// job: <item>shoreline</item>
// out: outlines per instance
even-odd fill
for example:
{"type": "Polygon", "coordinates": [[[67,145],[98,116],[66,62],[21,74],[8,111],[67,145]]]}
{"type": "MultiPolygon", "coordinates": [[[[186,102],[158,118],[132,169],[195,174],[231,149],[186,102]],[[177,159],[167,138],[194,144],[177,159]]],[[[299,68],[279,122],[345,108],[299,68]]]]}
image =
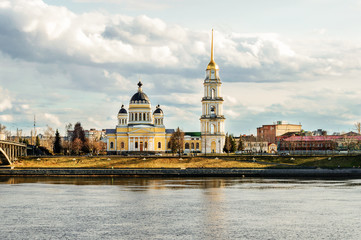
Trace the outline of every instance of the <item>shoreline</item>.
{"type": "Polygon", "coordinates": [[[38,169],[0,169],[0,176],[19,176],[24,177],[43,176],[52,177],[50,176],[79,177],[97,177],[101,176],[122,177],[243,177],[278,178],[291,178],[295,177],[300,178],[361,178],[361,169],[357,168],[341,168],[333,169],[317,168],[309,169],[311,168],[275,169],[250,169],[228,168],[193,168],[182,169],[178,168],[168,169],[84,169],[78,168],[64,169],[40,168],[38,169]]]}

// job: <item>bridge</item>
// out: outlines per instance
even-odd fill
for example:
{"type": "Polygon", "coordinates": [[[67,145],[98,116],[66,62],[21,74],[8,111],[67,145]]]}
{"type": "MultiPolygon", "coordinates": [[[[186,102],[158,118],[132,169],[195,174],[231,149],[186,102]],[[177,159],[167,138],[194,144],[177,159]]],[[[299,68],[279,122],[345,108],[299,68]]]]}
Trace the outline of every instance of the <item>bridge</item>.
{"type": "Polygon", "coordinates": [[[27,154],[27,148],[26,144],[19,143],[10,141],[6,141],[0,140],[0,165],[1,163],[4,165],[11,165],[14,160],[19,156],[26,156],[27,154]]]}

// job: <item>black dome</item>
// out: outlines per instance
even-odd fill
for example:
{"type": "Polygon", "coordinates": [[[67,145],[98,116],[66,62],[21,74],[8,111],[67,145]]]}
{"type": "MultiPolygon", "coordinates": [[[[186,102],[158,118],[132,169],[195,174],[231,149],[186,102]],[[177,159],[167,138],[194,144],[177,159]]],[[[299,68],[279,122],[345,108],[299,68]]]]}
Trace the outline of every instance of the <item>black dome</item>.
{"type": "Polygon", "coordinates": [[[127,112],[125,108],[124,109],[124,105],[123,104],[120,110],[119,109],[119,114],[125,113],[126,115],[127,113],[127,112]]]}
{"type": "Polygon", "coordinates": [[[147,103],[151,102],[150,101],[147,95],[143,92],[138,92],[134,94],[131,99],[130,102],[137,101],[145,101],[147,103]]]}
{"type": "Polygon", "coordinates": [[[160,105],[158,105],[157,104],[156,109],[153,113],[154,114],[159,113],[163,114],[163,112],[161,108],[160,109],[160,105]]]}
{"type": "Polygon", "coordinates": [[[140,103],[150,103],[150,101],[147,95],[143,92],[141,87],[142,87],[143,84],[142,84],[140,80],[138,84],[137,84],[139,88],[138,87],[138,92],[133,95],[130,101],[131,103],[136,101],[140,101],[140,103]]]}

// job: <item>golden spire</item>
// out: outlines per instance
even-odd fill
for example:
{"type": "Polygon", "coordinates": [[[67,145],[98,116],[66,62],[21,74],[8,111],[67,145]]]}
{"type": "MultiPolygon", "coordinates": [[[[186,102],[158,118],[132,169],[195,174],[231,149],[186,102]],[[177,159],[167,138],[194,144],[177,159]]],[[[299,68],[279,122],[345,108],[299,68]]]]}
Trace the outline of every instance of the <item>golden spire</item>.
{"type": "Polygon", "coordinates": [[[211,61],[215,62],[214,61],[214,57],[213,53],[214,49],[213,42],[213,30],[212,28],[212,32],[211,47],[211,61]]]}
{"type": "Polygon", "coordinates": [[[207,67],[207,71],[208,70],[212,69],[219,70],[219,68],[217,64],[215,63],[214,58],[214,53],[213,38],[213,30],[212,28],[212,33],[211,48],[211,60],[208,65],[207,67]]]}

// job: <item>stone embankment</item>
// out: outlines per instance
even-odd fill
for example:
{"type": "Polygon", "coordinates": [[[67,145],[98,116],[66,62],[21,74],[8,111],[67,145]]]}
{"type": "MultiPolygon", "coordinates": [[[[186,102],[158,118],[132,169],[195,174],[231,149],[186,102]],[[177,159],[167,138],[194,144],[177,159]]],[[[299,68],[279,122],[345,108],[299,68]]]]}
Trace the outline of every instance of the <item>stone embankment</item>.
{"type": "Polygon", "coordinates": [[[311,169],[238,169],[234,168],[222,169],[209,168],[185,169],[56,169],[0,169],[0,176],[108,176],[131,177],[244,177],[291,178],[361,178],[361,169],[356,168],[328,169],[317,169],[319,168],[311,169]]]}

